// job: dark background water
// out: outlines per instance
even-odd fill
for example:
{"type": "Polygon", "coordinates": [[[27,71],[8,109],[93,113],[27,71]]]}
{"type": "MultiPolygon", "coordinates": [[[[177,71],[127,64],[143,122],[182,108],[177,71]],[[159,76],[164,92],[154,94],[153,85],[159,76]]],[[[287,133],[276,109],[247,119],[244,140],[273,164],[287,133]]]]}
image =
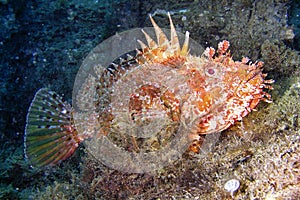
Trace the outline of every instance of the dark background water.
{"type": "MultiPolygon", "coordinates": [[[[0,65],[1,75],[0,79],[1,87],[0,93],[1,95],[1,111],[0,122],[1,137],[10,140],[21,141],[24,129],[26,111],[35,92],[42,87],[50,87],[54,89],[58,88],[60,94],[65,94],[67,100],[70,100],[71,91],[75,75],[82,61],[87,54],[93,47],[104,39],[112,35],[116,32],[126,30],[130,28],[149,26],[148,13],[154,13],[157,7],[162,7],[166,10],[177,5],[169,5],[167,0],[165,3],[150,6],[146,3],[135,1],[80,1],[80,3],[64,1],[11,1],[7,0],[0,3],[0,45],[1,61],[0,65]]],[[[300,8],[298,1],[293,1],[290,5],[287,15],[288,17],[288,24],[293,27],[295,37],[293,41],[292,48],[299,49],[299,35],[300,30],[299,19],[300,8]]],[[[189,1],[177,4],[178,9],[188,7],[189,1]]]]}
{"type": "MultiPolygon", "coordinates": [[[[214,7],[216,1],[194,1],[190,0],[176,1],[144,1],[120,0],[69,1],[63,0],[35,1],[17,0],[19,1],[1,0],[0,5],[0,53],[1,57],[0,64],[0,118],[1,168],[0,189],[9,188],[3,197],[20,198],[13,191],[30,185],[18,160],[22,155],[23,137],[27,110],[36,91],[42,87],[48,87],[56,91],[60,94],[64,94],[67,101],[71,102],[71,95],[73,83],[76,73],[82,61],[91,49],[106,38],[118,32],[136,27],[151,26],[147,14],[156,12],[156,18],[159,24],[168,24],[162,10],[174,11],[174,20],[179,30],[190,30],[197,40],[204,46],[208,44],[216,44],[219,39],[230,37],[237,38],[238,34],[234,36],[224,32],[227,23],[236,23],[227,19],[235,15],[229,13],[232,5],[236,10],[239,6],[247,11],[250,20],[251,7],[255,6],[254,1],[236,1],[232,3],[221,1],[225,6],[220,5],[214,7]],[[201,27],[198,23],[201,19],[194,17],[196,13],[205,15],[207,9],[214,14],[206,17],[209,21],[201,27]],[[8,158],[16,151],[18,155],[12,163],[8,158]],[[3,166],[10,161],[14,166],[3,166]],[[188,23],[183,19],[187,17],[188,23]]],[[[270,27],[275,20],[278,24],[287,22],[292,28],[295,37],[291,39],[277,36],[275,30],[273,38],[283,41],[289,48],[300,50],[300,1],[277,1],[278,7],[274,6],[274,16],[270,16],[270,27]],[[283,6],[288,9],[285,19],[281,18],[285,10],[279,8],[283,6]]],[[[254,57],[261,58],[261,53],[252,53],[254,57]]],[[[233,43],[233,48],[239,49],[239,43],[233,43]]],[[[264,35],[269,38],[269,31],[264,35]]]]}

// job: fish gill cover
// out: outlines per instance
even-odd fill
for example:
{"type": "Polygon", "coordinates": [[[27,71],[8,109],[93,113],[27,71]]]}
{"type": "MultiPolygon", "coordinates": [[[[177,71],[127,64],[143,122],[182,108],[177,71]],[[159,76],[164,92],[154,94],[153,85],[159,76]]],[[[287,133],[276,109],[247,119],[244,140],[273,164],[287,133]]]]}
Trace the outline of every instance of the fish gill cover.
{"type": "MultiPolygon", "coordinates": [[[[1,171],[0,198],[7,199],[98,199],[124,198],[145,199],[174,199],[232,199],[231,195],[223,188],[226,181],[236,179],[240,181],[240,188],[233,194],[236,199],[254,199],[277,198],[296,199],[300,196],[299,189],[299,69],[299,54],[297,44],[299,36],[297,31],[299,2],[287,0],[250,1],[224,1],[217,3],[213,1],[194,1],[186,0],[178,2],[174,0],[157,2],[156,0],[144,1],[105,1],[109,4],[116,3],[108,9],[99,1],[80,1],[80,5],[76,4],[77,1],[51,1],[49,7],[49,1],[1,1],[1,49],[2,54],[1,65],[1,131],[1,171]],[[152,175],[134,174],[125,174],[105,167],[89,154],[82,154],[85,149],[82,145],[72,158],[57,167],[44,169],[40,173],[33,172],[23,160],[21,145],[27,110],[34,93],[41,87],[50,87],[69,100],[74,78],[82,59],[98,41],[120,31],[134,27],[143,27],[149,21],[146,15],[151,12],[159,24],[165,27],[169,10],[178,30],[189,30],[192,37],[205,46],[217,46],[218,41],[226,39],[230,41],[232,56],[238,60],[244,55],[264,61],[264,70],[277,82],[272,93],[273,104],[260,104],[258,111],[243,119],[243,123],[238,123],[222,133],[222,137],[207,156],[186,153],[183,158],[152,175]],[[295,19],[287,25],[286,20],[295,19]]],[[[63,107],[56,107],[63,114],[68,114],[63,107]]],[[[50,90],[42,89],[40,95],[50,90]]]]}
{"type": "Polygon", "coordinates": [[[126,172],[143,173],[157,170],[177,160],[188,148],[192,151],[199,153],[201,148],[206,147],[204,135],[217,133],[226,129],[250,113],[261,100],[270,102],[270,95],[263,90],[273,88],[269,85],[274,80],[265,80],[266,74],[262,73],[263,62],[251,62],[249,58],[244,58],[239,62],[232,59],[228,51],[230,43],[225,40],[219,43],[217,51],[210,46],[202,53],[203,48],[190,41],[189,31],[179,37],[185,39],[180,43],[169,13],[170,27],[170,40],[150,16],[157,42],[153,38],[150,34],[152,30],[140,29],[135,29],[118,34],[106,40],[96,47],[87,57],[80,68],[75,81],[73,93],[73,109],[68,103],[64,103],[56,93],[43,89],[38,91],[29,109],[24,140],[26,156],[31,163],[38,167],[57,164],[71,155],[83,140],[93,156],[111,168],[126,172]],[[193,50],[198,50],[201,54],[195,54],[193,50]]]}

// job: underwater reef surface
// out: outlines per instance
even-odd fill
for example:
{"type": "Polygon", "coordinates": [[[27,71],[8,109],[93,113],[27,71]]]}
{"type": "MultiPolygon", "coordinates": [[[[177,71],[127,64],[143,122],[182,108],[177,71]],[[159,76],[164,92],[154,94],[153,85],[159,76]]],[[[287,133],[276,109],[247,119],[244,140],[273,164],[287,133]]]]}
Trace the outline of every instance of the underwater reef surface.
{"type": "Polygon", "coordinates": [[[209,0],[203,1],[187,0],[177,1],[173,0],[158,2],[154,0],[146,1],[106,1],[67,1],[63,0],[49,1],[7,1],[0,1],[0,46],[1,60],[0,93],[1,99],[0,128],[1,150],[0,159],[0,199],[173,199],[297,199],[300,195],[300,141],[299,120],[300,106],[298,102],[300,97],[299,56],[299,2],[285,0],[259,1],[249,0],[219,1],[209,0]],[[206,154],[194,154],[187,151],[181,160],[152,174],[127,174],[109,169],[97,161],[81,146],[74,156],[55,167],[43,170],[31,169],[24,160],[23,149],[23,136],[27,111],[35,92],[42,87],[48,87],[64,95],[65,99],[70,102],[74,79],[81,62],[92,48],[102,41],[118,32],[132,28],[151,26],[147,14],[152,14],[159,25],[168,28],[167,11],[171,14],[177,30],[190,32],[191,37],[205,47],[210,46],[216,47],[219,41],[226,39],[231,42],[231,53],[235,59],[240,60],[244,55],[254,60],[262,60],[268,76],[276,81],[273,85],[274,89],[271,93],[273,101],[271,104],[263,103],[241,122],[222,133],[220,137],[206,154]],[[232,194],[223,188],[225,183],[231,179],[239,179],[240,187],[232,194]]]}

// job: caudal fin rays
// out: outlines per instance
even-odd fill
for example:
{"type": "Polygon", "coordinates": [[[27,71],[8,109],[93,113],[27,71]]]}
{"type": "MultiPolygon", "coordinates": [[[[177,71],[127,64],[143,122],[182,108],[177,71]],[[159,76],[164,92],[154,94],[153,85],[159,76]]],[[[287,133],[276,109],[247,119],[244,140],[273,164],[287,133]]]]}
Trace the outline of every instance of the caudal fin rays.
{"type": "Polygon", "coordinates": [[[72,120],[72,114],[71,107],[68,103],[64,102],[60,96],[46,88],[41,88],[36,94],[30,106],[27,117],[24,139],[25,153],[26,158],[29,160],[30,164],[36,167],[40,167],[48,165],[54,165],[70,156],[75,150],[80,142],[78,135],[72,120]]]}

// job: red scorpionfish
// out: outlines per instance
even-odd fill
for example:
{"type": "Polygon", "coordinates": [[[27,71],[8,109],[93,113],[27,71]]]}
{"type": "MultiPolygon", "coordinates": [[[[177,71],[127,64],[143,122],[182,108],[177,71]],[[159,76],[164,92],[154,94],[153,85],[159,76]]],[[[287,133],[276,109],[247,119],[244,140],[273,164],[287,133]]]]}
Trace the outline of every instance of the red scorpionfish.
{"type": "MultiPolygon", "coordinates": [[[[202,135],[223,131],[250,113],[258,104],[261,100],[269,102],[271,97],[263,89],[273,89],[270,85],[274,80],[265,80],[266,74],[262,73],[263,62],[250,62],[248,58],[244,58],[240,61],[233,61],[229,51],[229,42],[225,40],[219,43],[217,51],[211,47],[207,48],[201,56],[194,56],[189,53],[189,32],[185,33],[183,45],[181,46],[170,15],[170,41],[150,16],[157,39],[156,41],[143,31],[146,42],[139,41],[141,47],[134,55],[113,63],[107,67],[98,70],[94,85],[95,95],[92,101],[87,100],[89,96],[79,97],[78,101],[91,103],[95,109],[78,124],[76,124],[76,111],[58,95],[46,88],[40,89],[35,95],[28,112],[24,140],[26,157],[32,165],[38,167],[54,165],[71,156],[82,141],[87,140],[94,134],[108,136],[125,149],[129,151],[150,151],[168,143],[175,133],[180,123],[192,124],[188,135],[190,143],[189,149],[194,152],[198,152],[202,135]],[[81,123],[85,125],[84,131],[79,131],[81,123]]],[[[89,85],[88,80],[81,90],[84,95],[89,85]]]]}

